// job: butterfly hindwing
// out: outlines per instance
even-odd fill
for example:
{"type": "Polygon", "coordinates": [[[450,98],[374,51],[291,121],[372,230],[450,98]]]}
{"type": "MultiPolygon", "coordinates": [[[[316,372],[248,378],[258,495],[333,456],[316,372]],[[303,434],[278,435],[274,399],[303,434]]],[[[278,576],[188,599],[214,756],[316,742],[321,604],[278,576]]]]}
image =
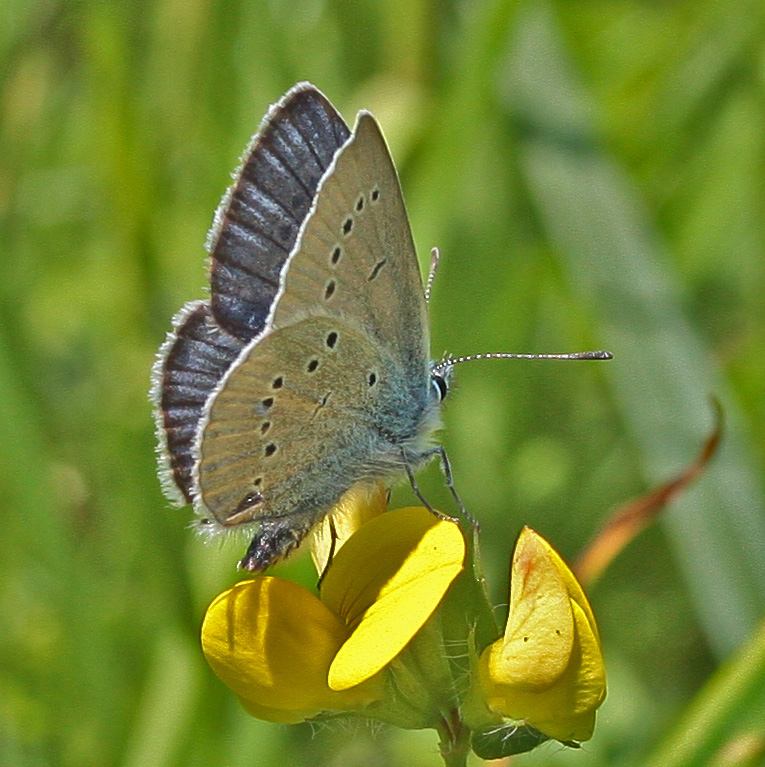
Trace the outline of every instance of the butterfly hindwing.
{"type": "Polygon", "coordinates": [[[381,367],[391,364],[358,327],[334,317],[316,315],[268,334],[233,366],[209,404],[199,435],[198,493],[205,506],[199,513],[211,515],[222,526],[231,527],[265,519],[321,513],[371,468],[369,456],[374,456],[376,473],[389,474],[399,459],[396,451],[375,426],[396,403],[396,391],[385,387],[381,367]]]}

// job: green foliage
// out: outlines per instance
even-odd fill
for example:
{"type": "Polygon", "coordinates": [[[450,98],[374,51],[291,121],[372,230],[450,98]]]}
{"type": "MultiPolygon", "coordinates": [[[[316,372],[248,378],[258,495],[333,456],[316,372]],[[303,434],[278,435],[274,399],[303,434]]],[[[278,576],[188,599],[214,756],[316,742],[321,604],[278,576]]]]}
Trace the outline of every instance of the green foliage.
{"type": "MultiPolygon", "coordinates": [[[[523,765],[761,764],[765,714],[761,629],[765,600],[765,518],[761,473],[765,440],[765,215],[763,81],[764,5],[748,0],[651,3],[634,0],[425,2],[354,0],[267,2],[5,0],[0,28],[0,441],[4,528],[0,541],[0,764],[74,766],[439,764],[435,743],[402,733],[284,728],[250,720],[206,667],[198,647],[198,624],[208,601],[233,581],[242,542],[206,547],[186,528],[191,513],[167,509],[154,474],[153,434],[146,392],[153,355],[180,304],[203,295],[205,233],[240,152],[269,105],[298,79],[311,79],[351,121],[357,108],[368,107],[381,121],[400,171],[423,266],[431,245],[441,246],[442,263],[432,302],[434,352],[611,350],[612,363],[477,363],[461,367],[445,415],[447,444],[461,496],[483,527],[481,545],[497,605],[503,602],[512,543],[523,523],[534,527],[570,559],[582,548],[612,507],[674,474],[695,455],[713,421],[710,394],[722,400],[728,426],[721,451],[704,477],[617,561],[591,593],[609,663],[610,689],[594,740],[578,753],[545,746],[516,760],[523,765]],[[742,740],[756,744],[749,761],[723,762],[720,751],[742,740]]],[[[434,467],[423,477],[423,489],[446,510],[450,499],[434,467]]]]}

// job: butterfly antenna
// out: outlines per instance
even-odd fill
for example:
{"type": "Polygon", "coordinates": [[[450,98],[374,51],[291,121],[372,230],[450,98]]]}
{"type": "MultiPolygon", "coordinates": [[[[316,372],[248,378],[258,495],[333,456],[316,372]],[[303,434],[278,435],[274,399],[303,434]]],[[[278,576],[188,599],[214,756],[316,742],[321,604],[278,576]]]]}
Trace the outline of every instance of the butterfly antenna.
{"type": "Polygon", "coordinates": [[[489,359],[517,359],[540,360],[608,360],[614,357],[609,351],[585,351],[587,352],[552,354],[506,353],[488,353],[457,357],[447,357],[438,362],[433,369],[437,371],[445,370],[457,364],[470,361],[489,359]]]}
{"type": "Polygon", "coordinates": [[[432,287],[440,260],[440,250],[435,246],[431,251],[431,257],[430,266],[425,288],[425,299],[427,304],[429,301],[432,287]]]}

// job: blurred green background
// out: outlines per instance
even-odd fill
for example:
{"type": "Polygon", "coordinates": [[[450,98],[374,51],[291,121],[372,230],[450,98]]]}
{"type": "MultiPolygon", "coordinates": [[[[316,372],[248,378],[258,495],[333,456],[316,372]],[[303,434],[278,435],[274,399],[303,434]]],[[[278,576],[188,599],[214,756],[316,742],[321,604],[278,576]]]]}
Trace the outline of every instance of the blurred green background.
{"type": "MultiPolygon", "coordinates": [[[[720,397],[727,417],[723,447],[702,479],[624,553],[590,592],[605,644],[611,686],[593,740],[577,753],[550,744],[516,762],[523,765],[756,765],[765,762],[765,519],[762,476],[765,432],[765,4],[748,0],[655,2],[634,0],[531,1],[313,0],[256,2],[201,0],[5,0],[0,15],[0,411],[2,527],[0,553],[0,764],[77,766],[438,765],[435,734],[343,727],[277,726],[250,720],[202,661],[197,634],[206,603],[234,580],[241,546],[206,546],[187,529],[192,512],[167,509],[155,476],[153,427],[146,393],[153,356],[181,303],[204,295],[204,235],[242,149],[268,106],[298,79],[313,80],[352,123],[356,109],[370,108],[382,124],[397,162],[423,266],[433,244],[443,249],[432,305],[434,352],[612,350],[611,363],[486,362],[461,367],[446,409],[444,437],[463,499],[480,522],[493,602],[505,604],[510,551],[521,524],[530,524],[572,560],[614,507],[675,474],[693,458],[714,423],[710,395],[720,397]]],[[[427,492],[447,506],[441,480],[433,467],[422,480],[427,492]]],[[[306,562],[296,562],[290,572],[311,578],[306,562]]],[[[405,487],[395,500],[412,502],[405,487]]]]}

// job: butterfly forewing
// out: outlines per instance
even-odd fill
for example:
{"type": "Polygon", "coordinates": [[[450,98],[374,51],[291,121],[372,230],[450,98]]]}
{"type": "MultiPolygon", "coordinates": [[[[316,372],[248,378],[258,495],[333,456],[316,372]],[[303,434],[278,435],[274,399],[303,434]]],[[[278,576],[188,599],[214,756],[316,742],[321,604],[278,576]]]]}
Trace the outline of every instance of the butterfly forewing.
{"type": "Polygon", "coordinates": [[[353,135],[338,153],[319,186],[315,200],[285,268],[272,322],[238,359],[209,402],[199,433],[198,491],[204,508],[220,525],[231,526],[280,516],[320,515],[359,479],[391,473],[401,462],[401,450],[407,441],[417,439],[427,407],[429,392],[426,309],[421,278],[397,175],[379,128],[370,114],[360,113],[353,135]]]}
{"type": "Polygon", "coordinates": [[[415,360],[418,368],[410,370],[416,386],[427,386],[427,364],[429,347],[427,313],[421,276],[397,174],[378,125],[370,114],[361,112],[351,140],[338,152],[334,165],[322,181],[315,204],[305,223],[295,253],[291,256],[276,308],[274,328],[281,327],[317,307],[331,314],[352,318],[404,365],[411,366],[415,360]]]}

